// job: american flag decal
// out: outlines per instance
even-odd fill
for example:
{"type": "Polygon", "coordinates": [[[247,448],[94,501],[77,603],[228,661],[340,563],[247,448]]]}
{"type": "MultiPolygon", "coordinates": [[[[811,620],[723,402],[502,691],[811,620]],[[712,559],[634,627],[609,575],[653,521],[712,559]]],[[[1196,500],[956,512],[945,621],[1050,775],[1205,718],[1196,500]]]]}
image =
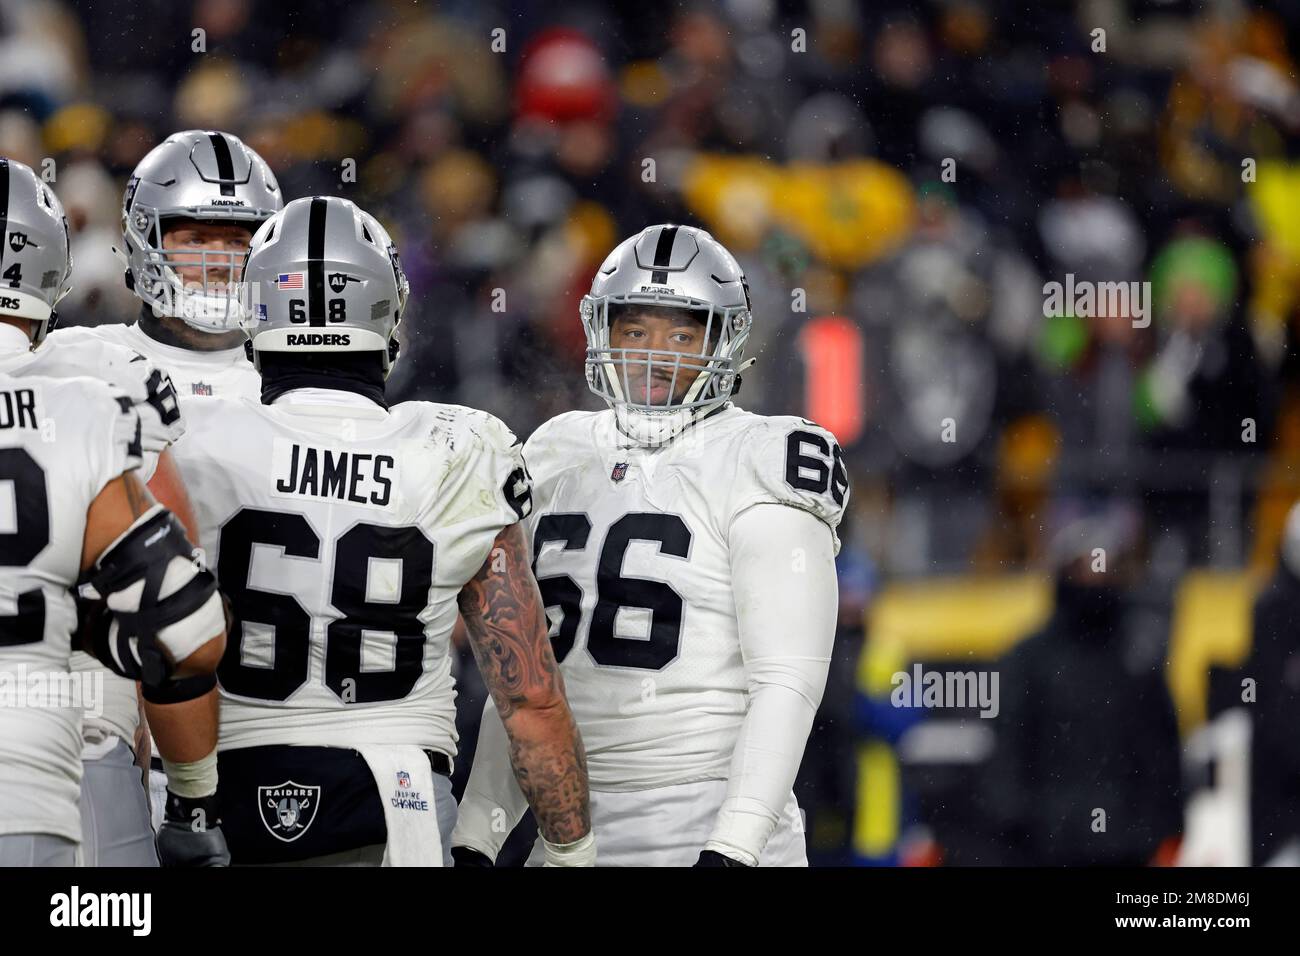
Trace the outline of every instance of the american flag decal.
{"type": "Polygon", "coordinates": [[[300,291],[304,289],[304,273],[300,272],[284,274],[278,274],[277,284],[279,291],[300,291]]]}

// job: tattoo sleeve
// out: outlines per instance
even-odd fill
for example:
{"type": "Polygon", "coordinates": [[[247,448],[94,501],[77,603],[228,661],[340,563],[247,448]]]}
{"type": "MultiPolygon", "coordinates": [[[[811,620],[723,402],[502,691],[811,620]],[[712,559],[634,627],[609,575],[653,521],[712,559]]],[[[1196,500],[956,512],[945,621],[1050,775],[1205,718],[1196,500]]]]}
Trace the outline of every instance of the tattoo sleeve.
{"type": "Polygon", "coordinates": [[[511,761],[521,789],[535,813],[542,833],[552,843],[569,843],[581,838],[590,830],[586,760],[580,737],[564,696],[563,681],[550,645],[544,607],[532,572],[523,529],[517,524],[502,530],[480,572],[460,591],[459,604],[473,653],[509,736],[511,761]]]}

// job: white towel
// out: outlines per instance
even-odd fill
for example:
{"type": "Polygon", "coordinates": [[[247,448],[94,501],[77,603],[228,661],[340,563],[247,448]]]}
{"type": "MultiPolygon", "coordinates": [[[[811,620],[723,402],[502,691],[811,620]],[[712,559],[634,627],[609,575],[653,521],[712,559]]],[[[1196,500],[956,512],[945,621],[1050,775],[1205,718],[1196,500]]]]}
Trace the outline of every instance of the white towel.
{"type": "Polygon", "coordinates": [[[443,855],[441,837],[438,825],[432,770],[428,756],[420,747],[408,745],[369,745],[356,748],[367,763],[374,777],[383,806],[387,831],[387,843],[382,865],[386,867],[443,866],[443,855]]]}

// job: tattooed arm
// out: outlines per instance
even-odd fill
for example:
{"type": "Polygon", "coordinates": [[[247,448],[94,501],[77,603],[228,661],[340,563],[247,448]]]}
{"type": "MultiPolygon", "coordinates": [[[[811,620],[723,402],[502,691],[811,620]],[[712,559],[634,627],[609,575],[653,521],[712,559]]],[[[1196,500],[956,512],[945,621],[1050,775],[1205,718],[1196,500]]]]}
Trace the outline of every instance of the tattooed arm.
{"type": "Polygon", "coordinates": [[[579,733],[564,695],[563,680],[551,649],[543,604],[530,565],[528,549],[521,526],[514,524],[501,531],[485,564],[460,593],[459,606],[477,662],[509,738],[510,758],[519,787],[534,810],[542,836],[551,844],[571,844],[584,838],[590,831],[586,761],[579,733]]]}

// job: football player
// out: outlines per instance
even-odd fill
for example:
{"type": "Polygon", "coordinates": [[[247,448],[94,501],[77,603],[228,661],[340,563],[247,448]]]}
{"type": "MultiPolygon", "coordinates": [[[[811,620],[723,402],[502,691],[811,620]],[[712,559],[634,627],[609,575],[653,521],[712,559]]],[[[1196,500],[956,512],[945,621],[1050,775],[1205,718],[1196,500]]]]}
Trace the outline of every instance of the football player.
{"type": "MultiPolygon", "coordinates": [[[[804,418],[758,416],[733,405],[752,319],[747,281],[733,256],[706,232],[692,227],[656,224],[620,244],[604,262],[581,306],[589,387],[609,405],[608,411],[562,413],[536,430],[523,450],[534,483],[532,512],[526,520],[538,582],[553,621],[552,638],[590,761],[592,821],[604,865],[807,865],[802,820],[791,789],[826,679],[837,609],[836,530],[849,491],[835,436],[804,418]]],[[[507,755],[498,717],[489,701],[453,844],[459,862],[482,865],[492,861],[525,807],[504,766],[507,755]]]]}
{"type": "MultiPolygon", "coordinates": [[[[212,575],[193,563],[190,545],[176,519],[153,500],[133,472],[141,461],[141,424],[130,397],[90,378],[15,377],[0,373],[0,484],[5,485],[9,517],[0,540],[0,671],[9,690],[0,712],[0,865],[76,865],[81,829],[78,801],[82,766],[81,714],[70,669],[72,638],[79,621],[71,589],[84,574],[94,595],[106,601],[111,620],[95,634],[98,655],[126,676],[153,686],[213,672],[224,648],[224,614],[212,575]]],[[[159,722],[159,745],[172,774],[185,784],[200,781],[215,745],[214,732],[159,722]]],[[[167,862],[220,863],[225,854],[218,826],[209,831],[198,817],[164,829],[158,846],[167,862]]],[[[0,308],[27,316],[39,312],[46,297],[9,289],[0,299],[0,308]]],[[[25,334],[28,318],[0,314],[0,330],[25,334]]]]}
{"type": "Polygon", "coordinates": [[[474,409],[421,402],[387,405],[384,382],[397,353],[396,333],[409,291],[392,240],[376,220],[343,198],[314,197],[295,200],[257,231],[243,273],[253,358],[261,376],[260,399],[216,400],[189,405],[187,434],[178,445],[201,531],[232,613],[231,639],[218,673],[222,698],[219,764],[223,820],[234,864],[445,865],[455,812],[449,775],[457,741],[449,637],[459,610],[513,744],[512,758],[541,826],[547,860],[556,865],[589,865],[594,857],[583,753],[546,634],[545,618],[518,524],[530,508],[530,488],[516,439],[500,421],[474,409]]]}
{"type": "MultiPolygon", "coordinates": [[[[253,232],[284,204],[278,184],[266,162],[234,135],[218,131],[188,130],[172,134],[143,158],[132,173],[122,201],[122,256],[126,262],[125,282],[142,302],[135,322],[58,330],[50,335],[52,345],[68,340],[110,342],[138,352],[170,375],[182,407],[194,397],[257,395],[261,383],[246,355],[234,287],[253,232]]],[[[204,721],[216,705],[215,688],[208,694],[162,705],[204,721]]],[[[167,785],[155,755],[151,783],[155,827],[160,823],[167,785]]],[[[197,546],[205,545],[176,499],[184,488],[177,478],[169,483],[181,491],[167,496],[152,482],[154,492],[181,517],[197,546]]],[[[166,460],[161,471],[174,478],[166,460]]]]}
{"type": "MultiPolygon", "coordinates": [[[[170,378],[139,353],[98,337],[46,336],[56,319],[54,307],[68,290],[72,267],[65,216],[56,195],[26,165],[0,157],[0,237],[0,266],[5,302],[0,302],[0,311],[16,321],[0,329],[0,371],[16,376],[68,377],[85,375],[100,378],[126,392],[141,420],[142,463],[137,473],[157,498],[184,522],[192,523],[189,503],[167,448],[184,430],[178,404],[170,378]]],[[[114,674],[85,653],[74,651],[72,662],[74,671],[99,674],[92,679],[102,682],[104,697],[95,713],[85,715],[81,812],[83,819],[82,859],[85,866],[157,866],[148,797],[133,762],[148,759],[148,742],[135,683],[114,674]]],[[[178,688],[203,689],[204,680],[173,686],[165,694],[155,691],[150,696],[172,700],[178,688]]],[[[164,705],[155,701],[143,705],[151,711],[164,705]]]]}
{"type": "Polygon", "coordinates": [[[259,379],[246,357],[235,288],[252,233],[284,204],[279,187],[266,162],[233,134],[215,131],[189,130],[173,134],[144,157],[132,173],[123,199],[122,230],[127,285],[142,302],[136,322],[57,330],[50,338],[85,337],[101,339],[129,347],[169,373],[183,403],[191,397],[257,395],[259,379]]]}

